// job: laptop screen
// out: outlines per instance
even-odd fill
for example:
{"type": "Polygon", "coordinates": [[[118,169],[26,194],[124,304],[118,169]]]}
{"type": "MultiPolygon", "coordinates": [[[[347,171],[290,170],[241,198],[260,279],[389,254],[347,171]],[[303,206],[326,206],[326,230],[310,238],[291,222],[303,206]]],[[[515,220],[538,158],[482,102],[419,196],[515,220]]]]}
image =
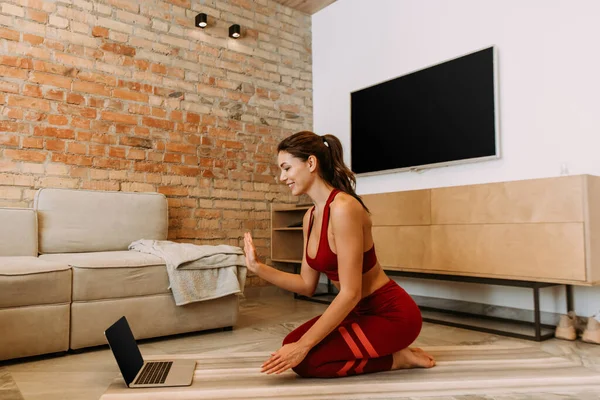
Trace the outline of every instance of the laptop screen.
{"type": "Polygon", "coordinates": [[[128,386],[133,380],[143,365],[143,358],[127,321],[124,316],[105,331],[105,335],[125,381],[128,386]]]}

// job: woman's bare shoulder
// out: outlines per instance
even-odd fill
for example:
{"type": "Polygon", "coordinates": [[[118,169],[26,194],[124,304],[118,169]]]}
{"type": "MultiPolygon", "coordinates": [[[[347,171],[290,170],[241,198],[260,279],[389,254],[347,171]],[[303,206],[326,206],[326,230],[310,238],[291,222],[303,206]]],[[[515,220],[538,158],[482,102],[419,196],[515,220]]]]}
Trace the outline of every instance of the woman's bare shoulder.
{"type": "Polygon", "coordinates": [[[358,217],[362,217],[365,211],[361,204],[356,198],[351,195],[344,192],[340,192],[342,193],[337,194],[335,198],[330,205],[331,216],[335,218],[337,217],[341,218],[358,217]]]}

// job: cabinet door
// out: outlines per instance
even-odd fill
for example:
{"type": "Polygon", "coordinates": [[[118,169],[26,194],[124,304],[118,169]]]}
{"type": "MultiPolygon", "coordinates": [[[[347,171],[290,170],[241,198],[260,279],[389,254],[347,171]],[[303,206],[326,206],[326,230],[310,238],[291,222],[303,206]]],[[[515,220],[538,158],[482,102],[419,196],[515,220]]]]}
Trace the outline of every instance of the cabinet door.
{"type": "Polygon", "coordinates": [[[430,226],[380,226],[373,228],[373,236],[377,257],[380,264],[384,269],[396,270],[411,269],[420,269],[425,265],[429,263],[430,243],[430,226]]]}
{"type": "Polygon", "coordinates": [[[479,224],[502,223],[521,223],[582,222],[584,218],[582,199],[583,195],[583,176],[570,176],[565,177],[494,183],[437,188],[431,190],[431,206],[432,224],[479,224]]]}
{"type": "Polygon", "coordinates": [[[439,225],[431,227],[431,263],[423,265],[423,269],[433,272],[446,272],[459,274],[500,278],[557,282],[586,281],[584,238],[584,223],[565,223],[553,224],[541,223],[539,224],[492,224],[470,225],[439,225]]]}

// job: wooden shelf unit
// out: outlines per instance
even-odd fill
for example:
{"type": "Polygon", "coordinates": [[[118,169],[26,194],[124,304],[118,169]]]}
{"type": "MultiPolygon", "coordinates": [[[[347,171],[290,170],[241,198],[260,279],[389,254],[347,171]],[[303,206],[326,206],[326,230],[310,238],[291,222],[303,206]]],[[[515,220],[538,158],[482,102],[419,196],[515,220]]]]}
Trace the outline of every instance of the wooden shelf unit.
{"type": "Polygon", "coordinates": [[[292,264],[301,264],[303,247],[303,227],[291,226],[302,222],[306,212],[311,206],[306,205],[296,206],[289,206],[273,205],[271,211],[271,261],[292,264]]]}

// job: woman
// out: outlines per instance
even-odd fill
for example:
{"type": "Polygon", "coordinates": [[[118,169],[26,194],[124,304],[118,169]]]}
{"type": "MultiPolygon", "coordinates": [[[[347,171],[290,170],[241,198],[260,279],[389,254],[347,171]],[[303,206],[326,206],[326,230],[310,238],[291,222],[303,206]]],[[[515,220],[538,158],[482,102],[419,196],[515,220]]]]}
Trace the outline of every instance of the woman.
{"type": "Polygon", "coordinates": [[[323,314],[307,322],[292,332],[284,339],[283,346],[262,365],[262,372],[279,374],[291,368],[300,376],[327,378],[415,367],[433,367],[436,361],[421,349],[408,349],[409,345],[417,338],[422,326],[422,319],[418,307],[409,295],[386,275],[376,258],[368,209],[354,190],[355,182],[354,174],[344,165],[341,142],[333,135],[320,136],[304,130],[287,138],[278,145],[278,164],[281,169],[280,180],[286,183],[295,196],[307,194],[316,204],[308,210],[303,219],[304,249],[300,274],[287,273],[259,262],[250,234],[246,232],[244,249],[248,269],[262,278],[286,290],[309,296],[313,294],[318,284],[320,272],[324,272],[340,291],[323,314]]]}

